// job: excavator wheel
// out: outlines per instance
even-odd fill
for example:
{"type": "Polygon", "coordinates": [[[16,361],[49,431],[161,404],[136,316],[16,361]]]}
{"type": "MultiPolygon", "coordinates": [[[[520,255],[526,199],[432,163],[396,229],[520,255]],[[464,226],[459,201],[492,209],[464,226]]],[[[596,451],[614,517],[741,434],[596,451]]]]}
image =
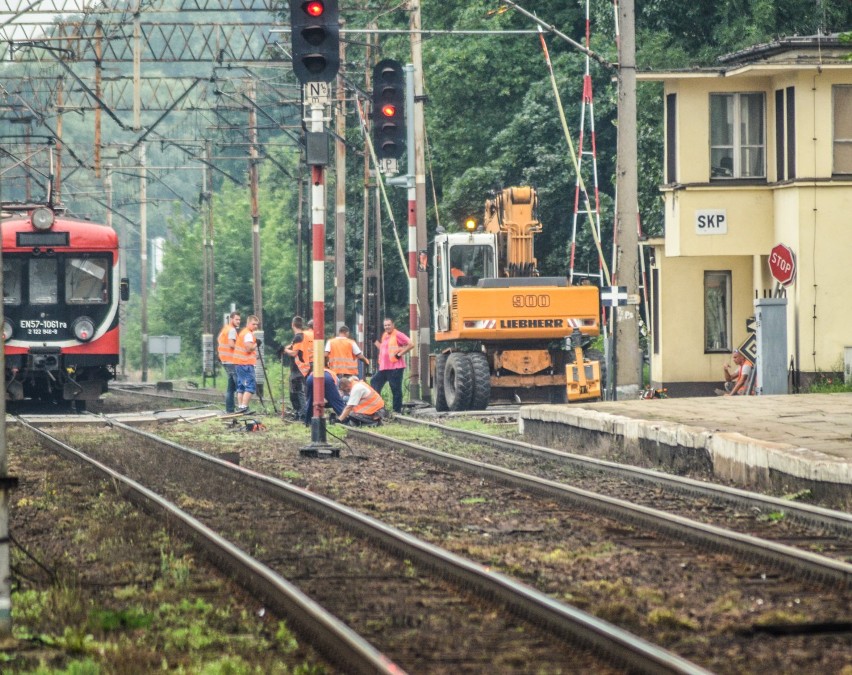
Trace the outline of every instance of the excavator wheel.
{"type": "Polygon", "coordinates": [[[473,390],[469,409],[474,410],[485,410],[490,399],[490,369],[486,354],[479,352],[469,353],[472,370],[473,380],[473,390]]]}
{"type": "Polygon", "coordinates": [[[473,370],[471,362],[466,353],[456,352],[450,354],[447,360],[444,372],[444,393],[449,411],[463,411],[469,409],[473,390],[473,370]]]}
{"type": "Polygon", "coordinates": [[[434,405],[437,412],[445,412],[449,410],[445,394],[444,381],[446,364],[449,354],[445,353],[441,353],[436,356],[435,362],[434,385],[433,391],[434,395],[434,405]]]}

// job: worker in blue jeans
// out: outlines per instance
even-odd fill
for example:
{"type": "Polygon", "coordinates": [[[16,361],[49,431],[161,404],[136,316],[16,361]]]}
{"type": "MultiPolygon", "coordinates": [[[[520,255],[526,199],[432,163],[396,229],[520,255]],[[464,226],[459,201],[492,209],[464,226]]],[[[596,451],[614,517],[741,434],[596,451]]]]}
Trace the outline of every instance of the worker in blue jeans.
{"type": "Polygon", "coordinates": [[[393,402],[393,412],[402,413],[403,393],[403,377],[405,365],[404,355],[413,349],[414,345],[408,336],[396,329],[393,321],[389,318],[385,318],[383,324],[384,331],[381,337],[381,341],[377,340],[374,343],[379,352],[378,364],[379,368],[370,383],[373,389],[381,394],[382,389],[386,383],[390,385],[393,402]]]}
{"type": "MultiPolygon", "coordinates": [[[[333,372],[326,368],[324,374],[324,389],[325,399],[336,415],[340,415],[345,407],[345,403],[338,389],[338,378],[333,372]]],[[[306,386],[307,390],[306,395],[307,403],[303,413],[303,420],[306,426],[310,426],[313,415],[313,399],[314,393],[313,389],[314,377],[313,372],[306,378],[306,386]]]]}

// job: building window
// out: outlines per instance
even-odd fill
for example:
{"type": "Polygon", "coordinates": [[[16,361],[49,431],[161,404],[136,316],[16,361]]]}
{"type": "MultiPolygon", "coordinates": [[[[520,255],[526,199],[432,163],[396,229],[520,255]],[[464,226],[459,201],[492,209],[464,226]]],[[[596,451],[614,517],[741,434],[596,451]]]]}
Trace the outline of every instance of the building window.
{"type": "Polygon", "coordinates": [[[775,94],[776,180],[794,179],[796,175],[795,145],[795,90],[792,86],[787,88],[776,90],[775,94]]]}
{"type": "Polygon", "coordinates": [[[710,108],[711,178],[717,179],[732,178],[765,178],[765,102],[763,93],[733,93],[731,94],[710,94],[710,108]]]}
{"type": "Polygon", "coordinates": [[[704,306],[705,328],[705,353],[721,353],[728,352],[732,349],[731,336],[731,271],[704,271],[704,306]]]}
{"type": "Polygon", "coordinates": [[[674,184],[677,180],[677,173],[676,120],[677,101],[676,94],[667,94],[666,100],[666,184],[674,184]]]}
{"type": "Polygon", "coordinates": [[[833,90],[833,174],[852,174],[852,115],[850,111],[852,107],[852,85],[834,85],[833,90]]]}

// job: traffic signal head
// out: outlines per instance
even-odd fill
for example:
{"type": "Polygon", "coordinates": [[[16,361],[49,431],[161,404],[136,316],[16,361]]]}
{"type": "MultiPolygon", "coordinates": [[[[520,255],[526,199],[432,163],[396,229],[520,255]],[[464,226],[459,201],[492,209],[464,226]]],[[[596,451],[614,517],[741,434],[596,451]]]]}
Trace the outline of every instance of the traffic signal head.
{"type": "Polygon", "coordinates": [[[375,65],[373,73],[373,140],[378,160],[390,158],[399,159],[404,151],[406,134],[405,123],[405,79],[402,64],[396,60],[386,59],[375,65]]]}
{"type": "Polygon", "coordinates": [[[339,52],[339,21],[337,0],[290,0],[291,26],[291,45],[294,71],[298,80],[303,84],[311,82],[331,82],[338,73],[340,63],[339,52]]]}

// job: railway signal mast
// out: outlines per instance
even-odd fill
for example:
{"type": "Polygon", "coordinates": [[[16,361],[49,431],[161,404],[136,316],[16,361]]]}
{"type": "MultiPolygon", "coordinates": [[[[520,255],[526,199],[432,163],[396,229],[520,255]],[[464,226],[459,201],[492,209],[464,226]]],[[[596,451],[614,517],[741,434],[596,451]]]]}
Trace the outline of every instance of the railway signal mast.
{"type": "Polygon", "coordinates": [[[410,380],[410,395],[412,401],[420,397],[419,348],[421,319],[418,307],[418,283],[417,214],[415,171],[414,112],[414,67],[411,63],[404,66],[396,60],[386,59],[376,64],[373,73],[372,137],[379,169],[387,177],[386,184],[407,189],[408,205],[408,268],[409,290],[409,322],[410,336],[414,346],[411,355],[410,380]],[[406,174],[398,176],[398,160],[407,149],[406,174]]]}
{"type": "Polygon", "coordinates": [[[299,452],[306,456],[337,456],[327,441],[324,413],[325,390],[324,381],[324,297],[325,293],[324,272],[324,249],[326,234],[326,217],[325,168],[329,162],[329,133],[325,130],[326,111],[330,106],[331,81],[336,77],[340,66],[339,49],[339,17],[337,0],[292,0],[290,4],[292,57],[294,73],[301,84],[306,134],[306,160],[311,172],[312,254],[312,291],[314,343],[313,368],[313,403],[310,444],[299,452]]]}

